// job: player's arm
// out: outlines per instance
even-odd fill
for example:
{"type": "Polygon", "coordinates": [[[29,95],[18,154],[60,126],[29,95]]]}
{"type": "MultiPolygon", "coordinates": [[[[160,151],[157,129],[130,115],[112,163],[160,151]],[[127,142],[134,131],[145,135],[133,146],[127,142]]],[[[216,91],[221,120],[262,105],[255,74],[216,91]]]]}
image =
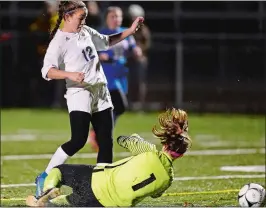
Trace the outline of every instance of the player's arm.
{"type": "Polygon", "coordinates": [[[127,29],[122,32],[110,35],[109,36],[109,45],[111,46],[116,44],[120,42],[128,37],[134,33],[134,30],[131,28],[129,28],[127,29]]]}
{"type": "Polygon", "coordinates": [[[42,76],[45,80],[49,81],[53,79],[66,79],[67,77],[67,72],[59,70],[59,66],[61,61],[61,48],[57,42],[55,41],[57,40],[52,40],[50,43],[45,55],[43,63],[43,66],[41,70],[42,74],[42,76]]]}
{"type": "Polygon", "coordinates": [[[171,177],[169,183],[165,184],[162,188],[152,195],[151,196],[152,198],[156,198],[161,197],[166,190],[172,185],[173,180],[174,176],[172,171],[170,175],[171,175],[171,177]]]}
{"type": "Polygon", "coordinates": [[[142,23],[143,23],[144,19],[143,17],[137,17],[133,23],[132,23],[131,27],[127,29],[120,33],[114,34],[109,36],[109,45],[111,46],[116,44],[133,34],[140,28],[142,23]]]}
{"type": "Polygon", "coordinates": [[[171,186],[172,182],[170,183],[159,191],[159,192],[152,195],[151,196],[152,198],[156,198],[161,197],[166,190],[171,186]]]}
{"type": "Polygon", "coordinates": [[[118,43],[131,35],[137,31],[141,25],[144,19],[142,17],[138,17],[133,23],[131,27],[123,31],[123,32],[111,35],[104,35],[99,33],[95,30],[87,26],[84,26],[85,29],[91,34],[92,38],[92,40],[95,46],[97,51],[104,51],[108,49],[110,45],[111,46],[112,46],[118,43]]]}
{"type": "Polygon", "coordinates": [[[106,51],[99,51],[98,53],[100,61],[104,63],[112,63],[114,62],[114,58],[113,60],[111,53],[112,54],[111,50],[110,49],[106,51]]]}
{"type": "Polygon", "coordinates": [[[150,143],[146,141],[138,135],[136,134],[134,134],[128,137],[126,136],[121,136],[117,138],[117,141],[120,146],[124,148],[129,150],[133,155],[137,155],[141,153],[148,152],[156,152],[157,150],[155,145],[150,143]]]}
{"type": "Polygon", "coordinates": [[[43,66],[41,70],[42,74],[42,76],[45,80],[49,81],[53,79],[59,80],[62,79],[69,79],[76,82],[82,82],[84,78],[84,73],[78,72],[67,72],[59,69],[59,66],[62,62],[61,52],[61,48],[59,44],[54,40],[52,40],[46,52],[44,59],[43,66]]]}
{"type": "Polygon", "coordinates": [[[102,34],[96,31],[96,30],[85,25],[84,28],[88,31],[91,36],[92,41],[97,51],[105,51],[109,49],[109,36],[107,35],[102,34]]]}
{"type": "Polygon", "coordinates": [[[135,21],[132,23],[131,27],[127,29],[120,33],[114,34],[109,36],[109,45],[111,46],[116,44],[128,37],[135,33],[140,27],[142,23],[144,20],[145,19],[141,17],[137,17],[135,21]]]}

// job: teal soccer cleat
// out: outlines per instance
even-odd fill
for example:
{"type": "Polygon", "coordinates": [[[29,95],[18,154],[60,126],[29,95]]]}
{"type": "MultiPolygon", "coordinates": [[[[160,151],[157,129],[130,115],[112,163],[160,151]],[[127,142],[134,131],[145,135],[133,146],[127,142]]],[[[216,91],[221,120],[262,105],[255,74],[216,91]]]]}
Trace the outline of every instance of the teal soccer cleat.
{"type": "Polygon", "coordinates": [[[37,200],[40,196],[42,196],[43,189],[44,185],[45,178],[46,178],[48,174],[45,172],[42,173],[38,176],[37,177],[35,180],[36,188],[36,192],[35,196],[37,200]]]}

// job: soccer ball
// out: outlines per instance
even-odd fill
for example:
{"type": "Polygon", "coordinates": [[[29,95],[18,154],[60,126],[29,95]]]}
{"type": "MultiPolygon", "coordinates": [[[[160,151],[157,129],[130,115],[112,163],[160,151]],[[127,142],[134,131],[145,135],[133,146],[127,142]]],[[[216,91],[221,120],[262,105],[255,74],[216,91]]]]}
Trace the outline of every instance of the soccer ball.
{"type": "Polygon", "coordinates": [[[253,183],[248,183],[250,184],[247,184],[240,189],[238,196],[238,201],[240,206],[243,207],[259,207],[263,205],[265,200],[265,190],[261,185],[253,183]]]}

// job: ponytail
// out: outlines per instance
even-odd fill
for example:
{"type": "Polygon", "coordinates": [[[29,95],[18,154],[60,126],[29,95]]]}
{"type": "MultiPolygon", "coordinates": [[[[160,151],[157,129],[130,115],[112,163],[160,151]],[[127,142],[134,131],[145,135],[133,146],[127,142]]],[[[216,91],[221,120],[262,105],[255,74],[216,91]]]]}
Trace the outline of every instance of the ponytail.
{"type": "Polygon", "coordinates": [[[60,7],[59,10],[58,14],[59,16],[56,23],[55,28],[51,31],[50,35],[50,39],[51,41],[54,37],[58,29],[59,28],[63,18],[63,11],[60,7]]]}
{"type": "Polygon", "coordinates": [[[191,146],[192,142],[188,134],[188,117],[186,112],[180,109],[176,109],[175,108],[167,110],[165,113],[160,114],[158,119],[159,121],[159,127],[155,126],[153,127],[152,131],[155,136],[161,140],[161,144],[165,145],[167,146],[169,150],[177,152],[182,154],[191,146]]]}

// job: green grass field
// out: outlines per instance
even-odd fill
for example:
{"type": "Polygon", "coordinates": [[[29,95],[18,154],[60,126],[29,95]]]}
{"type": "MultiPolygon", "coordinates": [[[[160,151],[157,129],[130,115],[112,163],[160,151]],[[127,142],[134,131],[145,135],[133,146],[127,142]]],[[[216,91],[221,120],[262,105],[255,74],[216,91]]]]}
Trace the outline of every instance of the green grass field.
{"type": "MultiPolygon", "coordinates": [[[[243,185],[251,182],[258,183],[265,187],[265,172],[257,169],[253,172],[229,171],[220,170],[224,166],[265,166],[265,120],[263,116],[228,115],[209,114],[203,115],[189,114],[189,129],[193,142],[193,146],[187,155],[175,162],[175,175],[176,179],[163,197],[156,199],[146,198],[139,206],[210,206],[214,207],[227,206],[238,206],[237,197],[237,192],[243,185]]],[[[59,145],[68,140],[70,133],[67,111],[47,110],[2,110],[1,117],[1,206],[25,206],[24,198],[35,191],[33,184],[36,175],[43,171],[48,163],[51,154],[56,150],[59,145]],[[24,183],[25,186],[18,186],[24,183]]],[[[142,114],[128,113],[120,118],[115,129],[114,136],[138,133],[150,142],[156,143],[160,149],[159,142],[151,135],[151,128],[157,121],[157,113],[142,114]]],[[[79,154],[83,153],[94,153],[88,144],[75,157],[70,159],[67,163],[76,163],[95,164],[96,160],[94,154],[79,154]]],[[[122,159],[121,152],[127,152],[117,145],[115,139],[114,144],[115,160],[122,159]]]]}

